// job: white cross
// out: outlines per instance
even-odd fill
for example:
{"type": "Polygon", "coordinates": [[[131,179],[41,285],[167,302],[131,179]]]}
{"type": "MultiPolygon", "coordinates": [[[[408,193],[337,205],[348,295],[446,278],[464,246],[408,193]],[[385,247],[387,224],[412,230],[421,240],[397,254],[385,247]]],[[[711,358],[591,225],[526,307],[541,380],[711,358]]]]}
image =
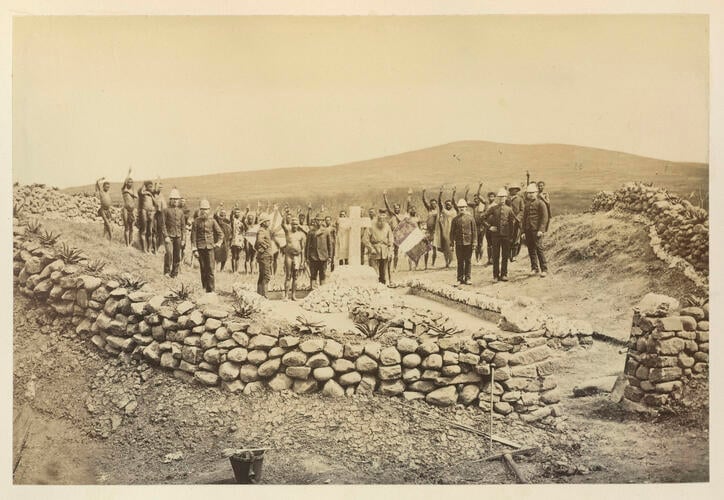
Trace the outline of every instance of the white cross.
{"type": "Polygon", "coordinates": [[[339,227],[345,229],[349,228],[349,265],[362,265],[361,248],[361,234],[362,228],[367,228],[371,227],[371,220],[367,217],[361,217],[361,208],[358,206],[350,206],[349,217],[338,218],[339,227]]]}

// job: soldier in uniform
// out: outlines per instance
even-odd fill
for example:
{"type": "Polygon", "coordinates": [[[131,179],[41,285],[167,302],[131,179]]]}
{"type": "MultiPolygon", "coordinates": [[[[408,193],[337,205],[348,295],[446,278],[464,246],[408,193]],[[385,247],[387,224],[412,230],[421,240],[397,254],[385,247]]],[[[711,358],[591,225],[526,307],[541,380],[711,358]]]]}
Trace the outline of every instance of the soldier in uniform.
{"type": "Polygon", "coordinates": [[[539,273],[541,277],[547,276],[547,263],[543,251],[541,241],[548,225],[548,210],[546,205],[538,196],[538,189],[535,183],[531,183],[526,189],[526,203],[524,209],[522,226],[525,234],[525,238],[528,249],[531,265],[531,270],[530,275],[533,276],[539,273]]]}
{"type": "Polygon", "coordinates": [[[179,205],[180,199],[180,192],[176,189],[172,189],[169,195],[169,207],[161,212],[161,218],[160,231],[163,238],[165,248],[164,263],[164,274],[174,278],[178,275],[179,267],[182,258],[181,253],[182,246],[185,239],[186,225],[186,217],[183,210],[179,205]]]}
{"type": "Polygon", "coordinates": [[[206,292],[213,292],[215,287],[214,271],[215,271],[214,249],[220,247],[223,241],[223,232],[215,220],[209,215],[210,209],[210,203],[205,199],[200,202],[198,215],[192,224],[190,241],[193,254],[198,258],[201,276],[202,285],[206,292]]]}
{"type": "Polygon", "coordinates": [[[493,273],[494,281],[508,281],[507,272],[507,267],[510,254],[510,246],[514,233],[516,220],[512,210],[505,202],[508,197],[508,193],[505,188],[501,188],[497,193],[496,202],[486,213],[486,222],[492,235],[493,251],[493,273]]]}
{"type": "Polygon", "coordinates": [[[552,215],[551,211],[549,193],[545,189],[545,181],[538,181],[537,185],[538,191],[538,198],[545,203],[547,208],[548,220],[545,230],[547,233],[550,222],[552,215]]]}

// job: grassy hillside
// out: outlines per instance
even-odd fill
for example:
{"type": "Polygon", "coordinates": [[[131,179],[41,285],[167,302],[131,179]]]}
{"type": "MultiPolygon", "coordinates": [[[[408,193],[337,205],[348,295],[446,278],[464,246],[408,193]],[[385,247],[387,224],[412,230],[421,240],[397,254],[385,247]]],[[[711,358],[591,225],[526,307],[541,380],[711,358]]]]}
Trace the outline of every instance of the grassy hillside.
{"type": "MultiPolygon", "coordinates": [[[[334,210],[353,203],[365,206],[381,204],[381,191],[387,188],[392,198],[402,201],[409,186],[415,190],[416,203],[420,206],[419,191],[423,188],[436,191],[443,183],[447,190],[456,185],[461,192],[467,183],[476,188],[479,181],[483,181],[485,190],[496,190],[505,183],[524,181],[526,170],[530,171],[532,180],[544,179],[555,201],[558,213],[588,208],[592,194],[600,190],[613,189],[628,181],[637,180],[650,181],[686,196],[693,190],[708,190],[708,165],[671,162],[600,149],[555,144],[529,145],[502,144],[482,141],[463,141],[385,157],[326,167],[298,167],[164,179],[166,189],[176,185],[192,203],[206,196],[213,204],[223,201],[228,205],[236,202],[256,204],[257,200],[287,202],[293,205],[304,205],[308,202],[334,210]]],[[[69,187],[68,192],[93,191],[93,186],[69,187]]],[[[114,184],[112,190],[116,198],[120,199],[120,184],[114,184]]],[[[107,177],[113,177],[114,172],[107,172],[107,177]]]]}

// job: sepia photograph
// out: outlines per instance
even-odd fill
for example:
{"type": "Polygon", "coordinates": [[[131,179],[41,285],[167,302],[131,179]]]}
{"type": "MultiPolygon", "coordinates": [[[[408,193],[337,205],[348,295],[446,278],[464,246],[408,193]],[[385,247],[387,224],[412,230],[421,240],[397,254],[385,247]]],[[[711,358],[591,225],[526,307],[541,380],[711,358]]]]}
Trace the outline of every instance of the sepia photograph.
{"type": "Polygon", "coordinates": [[[7,409],[12,415],[12,484],[21,485],[496,485],[706,483],[710,481],[709,273],[710,251],[710,17],[705,14],[648,14],[548,15],[14,15],[11,20],[12,64],[12,254],[5,263],[12,271],[12,379],[7,409]]]}

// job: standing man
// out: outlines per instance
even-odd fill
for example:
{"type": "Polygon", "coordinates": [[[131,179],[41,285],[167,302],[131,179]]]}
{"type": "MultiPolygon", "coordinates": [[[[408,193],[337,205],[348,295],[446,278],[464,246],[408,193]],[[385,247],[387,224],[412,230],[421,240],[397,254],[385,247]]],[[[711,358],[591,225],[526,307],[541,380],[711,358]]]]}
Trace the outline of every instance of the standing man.
{"type": "Polygon", "coordinates": [[[379,213],[371,226],[365,234],[363,243],[368,251],[371,266],[374,267],[378,274],[379,283],[386,284],[386,279],[388,272],[388,266],[394,241],[392,229],[386,220],[387,214],[386,210],[380,209],[379,213]]]}
{"type": "Polygon", "coordinates": [[[161,191],[162,189],[162,183],[158,181],[154,184],[153,191],[153,202],[155,210],[154,228],[155,238],[154,254],[164,243],[162,231],[162,214],[168,205],[161,191]]]}
{"type": "Polygon", "coordinates": [[[370,227],[364,227],[362,231],[361,240],[361,264],[365,265],[364,264],[365,254],[367,253],[368,260],[368,264],[373,267],[375,267],[369,256],[366,245],[364,244],[365,238],[369,238],[369,232],[371,227],[374,223],[376,219],[376,212],[374,208],[370,208],[368,211],[368,217],[370,220],[370,227]]]}
{"type": "Polygon", "coordinates": [[[550,204],[549,193],[545,189],[545,182],[540,180],[537,184],[538,190],[538,198],[545,203],[547,210],[548,218],[548,222],[546,226],[545,231],[546,233],[548,230],[549,224],[552,217],[551,209],[550,204]]]}
{"type": "Polygon", "coordinates": [[[104,236],[107,236],[109,242],[112,240],[111,216],[110,211],[112,203],[110,192],[110,182],[103,177],[98,179],[96,183],[95,190],[100,202],[100,207],[98,213],[98,215],[102,218],[104,226],[104,236]]]}
{"type": "MultiPolygon", "coordinates": [[[[394,203],[391,208],[387,196],[387,191],[383,190],[383,199],[388,215],[389,224],[393,232],[397,227],[403,218],[401,211],[401,207],[399,203],[394,203]]],[[[387,276],[391,278],[391,271],[393,268],[397,271],[399,256],[399,247],[393,243],[393,258],[388,264],[389,267],[387,276]]],[[[408,205],[409,203],[409,195],[408,197],[408,205]]]]}
{"type": "Polygon", "coordinates": [[[153,199],[153,183],[150,181],[145,181],[143,185],[138,192],[138,208],[139,230],[139,238],[142,252],[150,253],[154,246],[152,241],[153,227],[153,223],[155,216],[155,211],[153,199]]]}
{"type": "Polygon", "coordinates": [[[123,202],[122,217],[124,228],[124,241],[127,246],[131,246],[133,239],[133,226],[135,222],[134,212],[137,201],[137,196],[133,189],[133,181],[131,177],[131,169],[129,168],[127,176],[122,187],[122,196],[123,202]]]}
{"type": "Polygon", "coordinates": [[[237,273],[239,270],[239,265],[241,253],[245,245],[243,222],[240,208],[238,204],[236,204],[233,209],[230,221],[231,229],[231,264],[233,273],[237,273]]]}
{"type": "Polygon", "coordinates": [[[513,236],[511,243],[511,251],[509,257],[511,262],[515,262],[520,251],[521,244],[522,224],[522,220],[524,204],[524,199],[520,194],[520,187],[514,185],[509,186],[510,203],[510,207],[512,210],[516,220],[513,236]]]}
{"type": "Polygon", "coordinates": [[[286,244],[283,249],[284,257],[284,266],[285,280],[284,299],[296,300],[297,279],[299,271],[303,269],[303,263],[307,261],[304,254],[306,246],[306,237],[304,233],[299,227],[299,221],[297,217],[293,217],[289,226],[284,225],[286,244]],[[291,283],[291,297],[289,294],[289,287],[291,283]]]}
{"type": "Polygon", "coordinates": [[[179,205],[180,199],[180,195],[178,189],[172,189],[169,196],[169,207],[164,210],[161,214],[161,220],[160,229],[163,239],[165,248],[164,263],[164,274],[174,278],[178,275],[179,267],[181,260],[181,250],[185,238],[186,224],[186,217],[182,209],[179,205]]]}
{"type": "Polygon", "coordinates": [[[336,251],[337,245],[336,241],[337,237],[336,224],[332,224],[331,216],[328,215],[324,217],[324,228],[329,234],[331,240],[332,248],[329,261],[330,265],[330,272],[334,272],[335,267],[336,251]]]}
{"type": "Polygon", "coordinates": [[[258,264],[259,276],[257,284],[257,293],[263,297],[267,297],[267,287],[272,277],[273,253],[271,234],[269,228],[271,221],[271,217],[266,213],[261,213],[258,217],[259,227],[254,247],[258,264]]]}
{"type": "Polygon", "coordinates": [[[438,227],[440,231],[441,248],[445,262],[445,268],[449,268],[452,261],[452,247],[450,239],[450,234],[452,221],[457,214],[453,201],[456,193],[456,189],[454,186],[451,199],[447,199],[443,204],[442,198],[443,190],[441,186],[438,198],[438,204],[440,211],[438,218],[438,227]]]}
{"type": "Polygon", "coordinates": [[[542,200],[538,198],[538,189],[535,183],[531,183],[526,189],[526,202],[523,217],[523,226],[531,264],[531,276],[538,274],[540,269],[540,277],[544,278],[547,274],[547,263],[543,251],[541,241],[548,225],[548,211],[546,205],[542,200]]]}
{"type": "Polygon", "coordinates": [[[312,227],[307,236],[305,253],[309,264],[310,276],[310,288],[315,289],[316,280],[318,275],[320,286],[324,284],[326,275],[326,267],[333,250],[331,237],[329,233],[326,229],[321,227],[321,218],[319,215],[312,220],[312,227]]]}
{"type": "Polygon", "coordinates": [[[428,263],[430,252],[432,255],[432,266],[434,269],[437,256],[437,250],[441,247],[440,236],[440,229],[438,225],[439,210],[438,209],[438,201],[433,198],[428,202],[426,196],[426,190],[423,188],[422,195],[423,204],[428,212],[428,214],[425,225],[428,239],[431,243],[431,251],[427,252],[424,257],[425,261],[425,270],[428,270],[428,263]]]}
{"type": "Polygon", "coordinates": [[[221,246],[223,239],[223,233],[221,229],[214,219],[209,216],[210,209],[210,205],[208,201],[204,199],[200,201],[199,212],[192,225],[190,241],[192,249],[193,255],[198,258],[201,276],[202,286],[207,293],[214,291],[215,285],[214,273],[215,269],[214,253],[214,249],[221,246]]]}
{"type": "Polygon", "coordinates": [[[455,249],[457,261],[457,282],[460,284],[471,285],[471,259],[477,244],[477,225],[473,216],[468,213],[468,205],[465,199],[460,199],[457,205],[459,212],[457,216],[453,219],[451,226],[451,241],[455,249]]]}
{"type": "Polygon", "coordinates": [[[485,266],[492,265],[493,261],[493,235],[490,230],[486,219],[486,215],[489,209],[495,205],[496,201],[496,192],[487,192],[487,201],[485,205],[485,211],[482,216],[482,223],[484,228],[486,244],[487,244],[487,260],[485,266]]]}
{"type": "Polygon", "coordinates": [[[501,281],[508,281],[507,272],[507,267],[510,254],[510,246],[514,233],[516,220],[512,210],[506,203],[508,197],[508,193],[505,188],[501,188],[497,194],[496,203],[490,208],[486,214],[486,221],[492,235],[493,253],[493,270],[494,282],[501,281]]]}

